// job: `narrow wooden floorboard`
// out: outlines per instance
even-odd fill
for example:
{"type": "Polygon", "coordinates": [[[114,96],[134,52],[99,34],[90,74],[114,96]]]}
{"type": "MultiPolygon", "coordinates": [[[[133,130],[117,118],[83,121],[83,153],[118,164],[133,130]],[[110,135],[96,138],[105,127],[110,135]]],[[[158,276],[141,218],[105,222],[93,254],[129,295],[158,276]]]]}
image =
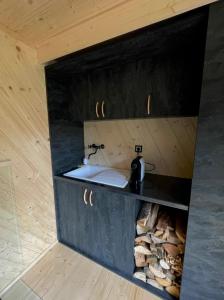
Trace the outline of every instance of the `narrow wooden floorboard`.
{"type": "Polygon", "coordinates": [[[28,272],[22,278],[23,282],[28,286],[43,300],[116,300],[159,300],[159,298],[142,289],[97,264],[66,247],[61,244],[56,244],[56,246],[51,250],[28,272]]]}

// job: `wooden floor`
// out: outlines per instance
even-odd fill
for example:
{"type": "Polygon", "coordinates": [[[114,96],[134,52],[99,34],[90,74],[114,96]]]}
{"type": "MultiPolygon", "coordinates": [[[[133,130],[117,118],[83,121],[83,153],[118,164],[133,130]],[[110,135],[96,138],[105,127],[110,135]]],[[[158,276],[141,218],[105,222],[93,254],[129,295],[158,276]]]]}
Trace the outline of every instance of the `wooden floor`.
{"type": "Polygon", "coordinates": [[[26,286],[33,290],[33,292],[43,300],[116,300],[157,300],[161,299],[153,295],[111,272],[78,254],[70,249],[60,244],[56,244],[56,246],[51,250],[28,272],[23,276],[22,281],[26,286]]]}
{"type": "Polygon", "coordinates": [[[1,298],[1,300],[40,300],[42,299],[40,298],[27,286],[25,284],[22,280],[18,280],[1,298]]]}

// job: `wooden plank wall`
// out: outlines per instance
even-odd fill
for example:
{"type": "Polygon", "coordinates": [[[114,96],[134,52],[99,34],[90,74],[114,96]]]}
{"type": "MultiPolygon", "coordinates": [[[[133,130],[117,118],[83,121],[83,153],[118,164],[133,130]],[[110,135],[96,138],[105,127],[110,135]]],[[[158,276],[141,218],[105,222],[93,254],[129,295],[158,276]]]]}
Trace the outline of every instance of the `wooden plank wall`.
{"type": "MultiPolygon", "coordinates": [[[[74,1],[71,6],[75,18],[71,18],[68,13],[64,15],[63,26],[61,31],[57,29],[57,33],[48,36],[35,44],[37,51],[39,62],[43,63],[64,55],[68,54],[87,47],[137,29],[160,21],[201,6],[214,2],[215,0],[115,0],[97,0],[93,1],[84,1],[80,10],[77,6],[78,1],[74,1]],[[68,25],[66,20],[70,20],[68,25]]],[[[46,12],[43,10],[42,14],[44,14],[40,23],[51,24],[53,32],[58,23],[57,19],[52,18],[49,20],[45,18],[46,12]]]]}
{"type": "Polygon", "coordinates": [[[5,161],[0,163],[0,290],[22,272],[24,268],[23,259],[19,237],[18,225],[16,213],[16,209],[14,195],[12,180],[11,161],[5,161]]]}
{"type": "MultiPolygon", "coordinates": [[[[44,73],[43,67],[37,64],[35,51],[0,31],[0,140],[0,161],[11,160],[11,165],[13,186],[16,206],[16,215],[18,223],[19,239],[25,268],[32,262],[46,249],[53,244],[56,239],[54,206],[51,173],[51,168],[47,114],[44,73]]],[[[10,253],[5,259],[5,263],[8,264],[16,260],[17,253],[10,253]]],[[[10,280],[18,274],[10,274],[10,280]]],[[[8,228],[0,228],[1,233],[8,228]]],[[[4,281],[4,286],[8,283],[4,281]]],[[[0,201],[3,201],[2,196],[0,201]]]]}
{"type": "Polygon", "coordinates": [[[114,37],[148,25],[210,3],[218,0],[93,0],[87,0],[83,1],[79,0],[40,0],[36,1],[32,0],[23,1],[11,0],[6,1],[0,1],[0,29],[6,32],[37,50],[39,62],[45,63],[58,57],[68,54],[114,37]]]}
{"type": "MultiPolygon", "coordinates": [[[[105,144],[105,149],[100,151],[90,159],[90,164],[99,164],[124,169],[130,169],[130,164],[135,155],[134,150],[134,146],[139,144],[143,145],[143,155],[146,161],[155,164],[156,168],[155,173],[165,175],[176,176],[186,178],[192,178],[196,134],[197,118],[161,118],[157,119],[147,119],[104,121],[84,122],[85,153],[86,157],[91,150],[87,146],[93,143],[105,144]]],[[[147,170],[150,167],[146,166],[147,170]]]]}

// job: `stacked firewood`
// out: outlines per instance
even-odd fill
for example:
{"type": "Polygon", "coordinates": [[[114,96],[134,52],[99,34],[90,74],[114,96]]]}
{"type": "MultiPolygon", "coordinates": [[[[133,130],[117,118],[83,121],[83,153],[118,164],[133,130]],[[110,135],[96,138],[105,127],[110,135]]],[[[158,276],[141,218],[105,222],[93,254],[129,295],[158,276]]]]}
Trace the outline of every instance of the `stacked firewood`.
{"type": "Polygon", "coordinates": [[[134,252],[136,268],[134,275],[134,277],[139,279],[159,289],[165,290],[174,297],[179,298],[182,271],[183,267],[183,257],[185,245],[186,233],[186,222],[185,215],[177,212],[177,210],[170,209],[154,204],[148,203],[144,203],[139,215],[136,226],[137,236],[135,239],[135,245],[134,252]]]}

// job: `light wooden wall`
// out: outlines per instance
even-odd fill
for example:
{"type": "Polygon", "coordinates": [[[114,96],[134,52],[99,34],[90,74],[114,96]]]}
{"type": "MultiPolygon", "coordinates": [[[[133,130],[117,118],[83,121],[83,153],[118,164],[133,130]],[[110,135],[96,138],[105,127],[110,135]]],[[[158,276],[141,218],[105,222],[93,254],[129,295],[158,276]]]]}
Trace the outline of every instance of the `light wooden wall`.
{"type": "MultiPolygon", "coordinates": [[[[36,45],[38,57],[38,60],[42,63],[87,47],[109,39],[134,30],[174,16],[190,10],[217,1],[215,0],[115,0],[97,0],[95,1],[82,1],[84,4],[80,12],[78,6],[77,8],[78,1],[72,2],[71,10],[74,10],[74,18],[71,20],[69,15],[64,14],[64,25],[66,24],[66,16],[68,16],[67,20],[70,20],[69,27],[68,24],[61,30],[51,36],[49,35],[46,39],[41,41],[36,45]]],[[[53,19],[51,23],[53,27],[57,26],[57,20],[53,19]]],[[[47,19],[44,23],[48,24],[47,19]]]]}
{"type": "Polygon", "coordinates": [[[6,161],[4,162],[0,162],[0,290],[22,272],[24,268],[23,259],[19,237],[18,225],[17,220],[15,202],[12,180],[11,161],[6,161]]]}
{"type": "MultiPolygon", "coordinates": [[[[131,160],[135,157],[134,146],[139,144],[143,145],[143,154],[145,161],[155,164],[156,168],[154,172],[158,174],[182,177],[191,179],[192,175],[196,134],[197,118],[160,118],[158,119],[145,119],[127,120],[105,121],[85,122],[84,126],[85,144],[85,155],[87,156],[91,151],[87,145],[94,143],[101,144],[105,144],[105,149],[101,150],[95,155],[90,157],[90,164],[100,164],[117,168],[126,169],[130,169],[131,160]]],[[[150,168],[146,164],[146,169],[150,168]]]]}
{"type": "Polygon", "coordinates": [[[0,1],[0,29],[6,32],[37,50],[39,62],[43,63],[64,55],[111,38],[179,14],[204,5],[217,1],[218,0],[93,0],[40,0],[36,1],[32,0],[23,1],[13,0],[0,1]]]}
{"type": "MultiPolygon", "coordinates": [[[[48,125],[44,76],[43,67],[37,64],[36,55],[35,51],[0,31],[0,161],[8,160],[11,162],[12,178],[16,208],[16,214],[18,223],[19,239],[21,247],[21,254],[23,258],[24,268],[32,262],[46,249],[53,244],[56,238],[55,229],[55,221],[50,158],[48,125]]],[[[17,253],[11,253],[4,258],[8,264],[18,259],[17,253]]],[[[19,274],[10,274],[10,279],[19,274]]],[[[8,228],[0,228],[1,233],[8,228]]],[[[2,195],[0,201],[4,201],[2,195]]]]}

